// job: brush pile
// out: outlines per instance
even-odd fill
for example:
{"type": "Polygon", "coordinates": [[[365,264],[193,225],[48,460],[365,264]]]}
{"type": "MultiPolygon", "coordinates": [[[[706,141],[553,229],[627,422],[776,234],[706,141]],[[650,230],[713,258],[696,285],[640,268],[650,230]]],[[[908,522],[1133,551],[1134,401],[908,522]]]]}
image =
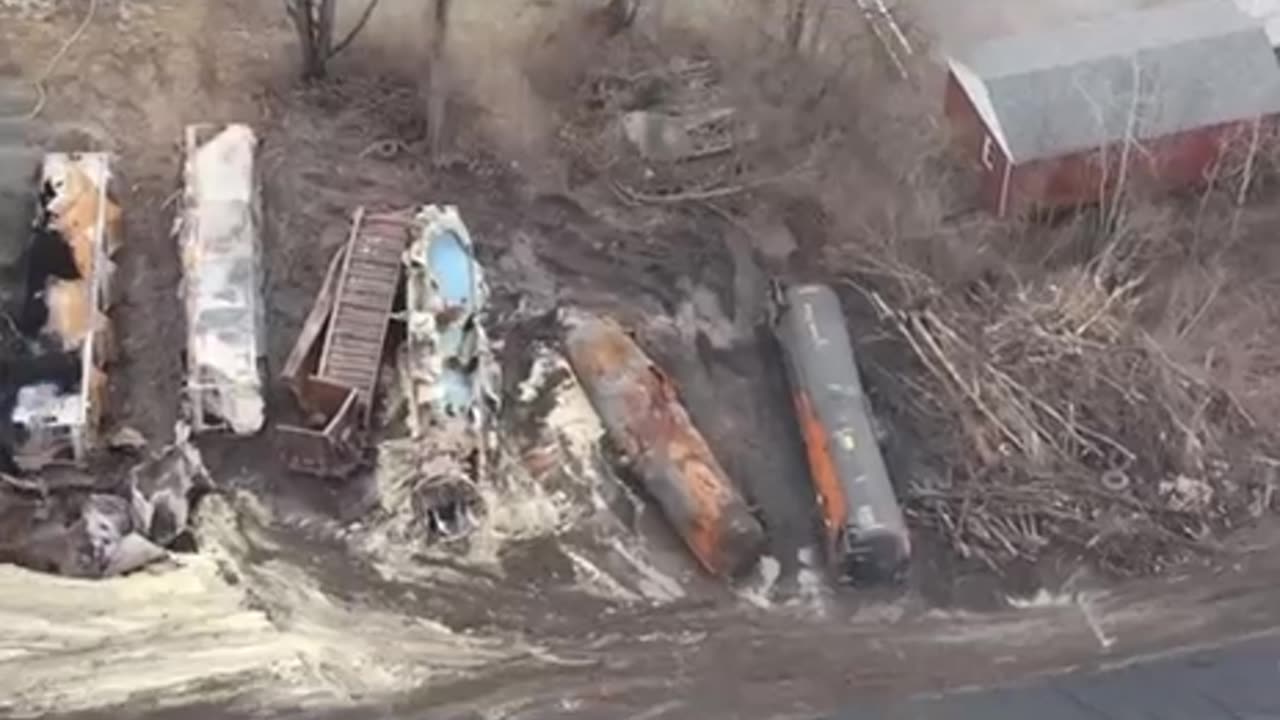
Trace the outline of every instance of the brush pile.
{"type": "Polygon", "coordinates": [[[894,271],[905,301],[892,306],[879,291],[867,293],[879,316],[897,330],[926,372],[912,395],[933,426],[943,428],[937,449],[949,461],[948,473],[910,488],[913,515],[938,529],[960,554],[998,569],[1018,560],[1033,560],[1048,548],[1092,559],[1103,569],[1124,575],[1156,572],[1190,553],[1212,551],[1218,534],[1264,512],[1273,501],[1250,454],[1238,452],[1264,434],[1235,396],[1202,368],[1185,366],[1171,358],[1138,320],[1146,286],[1141,259],[1117,239],[1087,264],[1035,275],[1034,283],[1008,277],[972,285],[967,292],[943,291],[935,279],[914,269],[894,271]]]}
{"type": "Polygon", "coordinates": [[[653,49],[585,73],[575,82],[574,108],[557,132],[561,151],[570,159],[573,185],[583,185],[603,176],[624,205],[665,204],[713,200],[735,195],[800,172],[808,163],[772,156],[760,141],[760,129],[738,106],[740,99],[724,86],[721,69],[708,59],[696,56],[674,58],[653,49]]]}

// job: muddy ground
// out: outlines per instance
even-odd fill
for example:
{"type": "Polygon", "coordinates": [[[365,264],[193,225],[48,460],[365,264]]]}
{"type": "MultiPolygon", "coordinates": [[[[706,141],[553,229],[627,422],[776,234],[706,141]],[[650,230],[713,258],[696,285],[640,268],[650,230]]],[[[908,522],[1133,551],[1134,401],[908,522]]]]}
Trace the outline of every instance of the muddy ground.
{"type": "MultiPolygon", "coordinates": [[[[891,214],[894,190],[875,139],[823,146],[849,155],[827,159],[858,168],[819,192],[767,188],[721,202],[622,202],[607,182],[612,176],[639,187],[646,177],[569,132],[591,127],[593,94],[576,85],[583,67],[597,65],[634,72],[665,54],[714,57],[730,39],[693,31],[703,19],[668,3],[656,39],[607,38],[591,20],[591,2],[518,9],[510,34],[493,38],[487,65],[474,49],[487,13],[462,14],[459,37],[472,42],[450,100],[444,155],[427,157],[412,4],[389,2],[325,84],[301,86],[292,31],[277,4],[248,0],[98,0],[95,20],[50,76],[43,138],[48,146],[115,151],[128,228],[113,319],[122,332],[123,354],[112,378],[112,424],[136,427],[157,447],[169,441],[177,415],[183,323],[176,296],[180,265],[171,231],[183,125],[195,121],[252,123],[262,135],[271,372],[278,371],[355,206],[394,209],[425,202],[458,204],[496,288],[495,329],[508,370],[525,367],[520,348],[539,333],[507,321],[575,303],[620,317],[676,378],[692,415],[767,524],[780,579],[760,603],[701,577],[652,511],[631,526],[681,593],[668,602],[621,602],[580,591],[573,532],[504,546],[494,572],[427,557],[413,577],[394,576],[349,558],[343,538],[368,507],[368,488],[330,486],[283,472],[267,438],[209,442],[203,449],[216,478],[259,499],[265,518],[240,566],[271,568],[263,583],[302,578],[324,600],[236,600],[224,572],[208,602],[264,614],[253,632],[319,636],[357,655],[394,640],[396,623],[424,618],[448,631],[448,640],[415,641],[387,667],[449,668],[381,685],[332,657],[302,663],[327,694],[315,711],[336,704],[436,717],[811,717],[854,699],[1016,679],[1031,672],[1094,664],[1267,627],[1274,570],[1266,526],[1240,537],[1225,556],[1196,558],[1171,578],[1114,585],[1071,556],[1006,569],[1003,577],[959,557],[926,527],[918,528],[918,560],[907,588],[875,591],[834,590],[808,573],[815,518],[775,350],[759,328],[767,278],[832,280],[842,274],[826,253],[860,228],[840,207],[868,207],[865,218],[891,214]],[[366,645],[344,635],[368,616],[366,645]],[[1010,608],[1009,597],[1036,598],[1027,609],[1010,608]]],[[[946,470],[929,448],[933,429],[907,417],[915,369],[907,351],[878,327],[855,332],[895,477],[914,479],[946,470]]],[[[84,2],[0,3],[0,75],[35,78],[89,5],[84,2]]],[[[770,112],[794,76],[724,54],[725,85],[741,102],[760,104],[759,123],[778,134],[777,151],[755,157],[757,176],[784,174],[805,154],[790,145],[827,119],[796,120],[786,108],[770,112]]],[[[258,713],[275,675],[235,684],[258,660],[237,660],[205,687],[159,674],[140,694],[182,687],[171,701],[215,704],[243,695],[236,712],[258,713]]],[[[72,710],[125,701],[127,682],[91,702],[27,687],[17,710],[72,710]]],[[[48,677],[98,656],[83,650],[47,655],[48,677]]],[[[855,328],[876,327],[874,312],[845,287],[855,328]]],[[[260,662],[286,664],[286,645],[273,639],[260,662]]],[[[192,635],[160,645],[176,657],[204,637],[192,635]]],[[[956,258],[958,285],[984,261],[956,258]]],[[[289,398],[276,389],[271,419],[288,416],[289,398]]],[[[40,618],[40,608],[19,607],[14,617],[40,618]]],[[[1275,253],[1254,246],[1252,261],[1270,261],[1275,253]]],[[[893,78],[888,65],[871,63],[877,78],[893,78]]],[[[766,43],[768,32],[756,30],[743,44],[766,43]]],[[[742,176],[716,167],[716,181],[742,176]]]]}

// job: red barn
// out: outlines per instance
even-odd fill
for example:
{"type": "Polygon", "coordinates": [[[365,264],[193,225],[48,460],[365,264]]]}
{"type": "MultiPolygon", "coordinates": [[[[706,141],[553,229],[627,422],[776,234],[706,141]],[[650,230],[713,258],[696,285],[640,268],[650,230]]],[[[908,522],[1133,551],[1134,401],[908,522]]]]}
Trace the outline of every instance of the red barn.
{"type": "Polygon", "coordinates": [[[1096,202],[1122,183],[1128,188],[1139,182],[1165,188],[1198,184],[1214,176],[1229,151],[1248,169],[1259,144],[1276,127],[1280,109],[1280,68],[1262,24],[1224,0],[1197,0],[1120,14],[1037,33],[995,39],[949,59],[945,106],[957,148],[975,160],[981,174],[983,202],[995,215],[1004,216],[1033,208],[1068,207],[1096,202]]]}

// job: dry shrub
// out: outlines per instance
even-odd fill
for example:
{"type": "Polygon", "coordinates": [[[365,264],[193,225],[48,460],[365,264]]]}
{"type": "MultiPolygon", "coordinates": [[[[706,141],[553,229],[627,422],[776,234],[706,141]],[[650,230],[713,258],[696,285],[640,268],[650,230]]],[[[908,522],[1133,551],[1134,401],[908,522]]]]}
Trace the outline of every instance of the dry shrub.
{"type": "MultiPolygon", "coordinates": [[[[1191,550],[1213,549],[1215,536],[1260,513],[1270,502],[1243,447],[1260,447],[1268,435],[1243,400],[1275,364],[1276,357],[1239,359],[1244,370],[1221,372],[1192,360],[1195,352],[1176,352],[1163,329],[1179,326],[1184,341],[1203,317],[1204,301],[1167,306],[1156,327],[1142,322],[1148,295],[1169,283],[1161,274],[1180,229],[1163,208],[1131,211],[1087,261],[1054,268],[1018,261],[1016,252],[998,251],[1002,243],[1038,244],[1045,230],[991,226],[922,238],[883,236],[879,243],[857,247],[863,288],[884,321],[896,329],[923,369],[915,399],[922,417],[942,419],[941,455],[950,468],[941,480],[909,488],[913,515],[940,530],[959,553],[999,568],[1016,559],[1033,560],[1048,549],[1088,555],[1108,570],[1125,574],[1157,571],[1191,550]],[[965,239],[970,246],[956,256],[973,258],[977,246],[1005,263],[990,262],[958,284],[965,263],[926,262],[919,244],[956,248],[965,239]]],[[[1078,222],[1048,233],[1090,236],[1097,226],[1078,222]]]]}

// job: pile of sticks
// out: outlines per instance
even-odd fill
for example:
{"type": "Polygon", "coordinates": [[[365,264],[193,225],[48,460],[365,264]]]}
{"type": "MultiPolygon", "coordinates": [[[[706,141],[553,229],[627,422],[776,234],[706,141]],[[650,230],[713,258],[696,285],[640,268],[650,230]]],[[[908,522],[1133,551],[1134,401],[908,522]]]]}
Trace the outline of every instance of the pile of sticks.
{"type": "Polygon", "coordinates": [[[943,292],[918,271],[897,274],[901,282],[913,285],[907,295],[929,299],[908,309],[893,306],[878,292],[866,293],[880,317],[898,332],[926,373],[913,394],[918,406],[942,428],[949,471],[942,479],[911,488],[913,514],[940,530],[959,553],[999,569],[1015,560],[1033,560],[1050,547],[1091,558],[1108,570],[1124,574],[1152,573],[1186,552],[1211,550],[1216,530],[1232,523],[1238,505],[1221,441],[1249,429],[1249,415],[1205,374],[1178,365],[1140,325],[1135,316],[1142,298],[1142,278],[1120,279],[1106,253],[1091,265],[1054,273],[1031,284],[1010,281],[1001,288],[975,287],[965,293],[943,292]]]}

